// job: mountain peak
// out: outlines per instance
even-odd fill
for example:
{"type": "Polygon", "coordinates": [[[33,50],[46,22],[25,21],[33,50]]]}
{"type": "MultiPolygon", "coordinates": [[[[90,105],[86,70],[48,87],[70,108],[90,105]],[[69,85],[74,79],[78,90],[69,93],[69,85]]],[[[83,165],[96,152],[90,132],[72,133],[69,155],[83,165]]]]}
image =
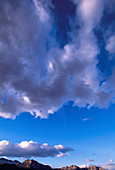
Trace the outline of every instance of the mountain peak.
{"type": "Polygon", "coordinates": [[[30,160],[28,159],[26,160],[19,165],[19,167],[23,168],[27,168],[38,169],[45,170],[46,169],[51,170],[51,167],[47,165],[42,165],[44,164],[39,163],[36,161],[32,159],[30,160]]]}

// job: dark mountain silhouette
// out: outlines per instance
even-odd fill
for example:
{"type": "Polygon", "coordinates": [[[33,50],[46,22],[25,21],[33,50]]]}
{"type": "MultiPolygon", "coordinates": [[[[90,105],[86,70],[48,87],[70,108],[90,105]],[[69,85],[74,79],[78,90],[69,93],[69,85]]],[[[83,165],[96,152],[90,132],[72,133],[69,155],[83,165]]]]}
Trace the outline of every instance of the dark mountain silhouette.
{"type": "MultiPolygon", "coordinates": [[[[20,162],[15,160],[16,161],[9,160],[2,158],[0,158],[0,170],[52,170],[52,168],[50,166],[41,164],[34,160],[33,159],[31,160],[28,159],[21,163],[20,162]]],[[[53,169],[55,170],[104,170],[103,168],[95,166],[90,166],[86,168],[81,168],[75,165],[71,165],[70,167],[67,166],[65,167],[55,169],[57,168],[53,169]]]]}
{"type": "Polygon", "coordinates": [[[0,158],[0,164],[6,163],[7,164],[15,164],[16,165],[22,163],[16,160],[14,160],[14,161],[3,158],[0,158]]]}

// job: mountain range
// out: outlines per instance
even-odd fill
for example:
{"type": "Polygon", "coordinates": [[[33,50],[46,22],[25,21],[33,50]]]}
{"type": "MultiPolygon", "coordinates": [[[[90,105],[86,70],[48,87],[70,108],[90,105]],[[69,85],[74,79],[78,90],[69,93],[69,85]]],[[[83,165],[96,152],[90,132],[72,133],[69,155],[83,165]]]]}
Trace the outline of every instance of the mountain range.
{"type": "Polygon", "coordinates": [[[32,159],[30,160],[28,159],[23,162],[22,163],[16,160],[14,160],[14,161],[3,158],[0,158],[0,170],[104,170],[103,168],[95,166],[90,166],[85,168],[81,168],[75,165],[71,165],[69,168],[68,166],[60,168],[56,168],[54,169],[52,168],[48,165],[44,165],[32,159]]]}

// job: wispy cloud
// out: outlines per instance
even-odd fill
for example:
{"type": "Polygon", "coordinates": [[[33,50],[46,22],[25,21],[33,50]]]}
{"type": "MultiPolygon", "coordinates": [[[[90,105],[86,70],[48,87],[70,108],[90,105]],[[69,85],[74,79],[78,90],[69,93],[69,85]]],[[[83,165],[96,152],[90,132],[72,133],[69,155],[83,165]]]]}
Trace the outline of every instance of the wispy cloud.
{"type": "Polygon", "coordinates": [[[82,121],[86,121],[90,120],[90,118],[83,118],[82,121]]]}
{"type": "Polygon", "coordinates": [[[85,162],[93,162],[95,160],[91,159],[86,159],[85,162]]]}

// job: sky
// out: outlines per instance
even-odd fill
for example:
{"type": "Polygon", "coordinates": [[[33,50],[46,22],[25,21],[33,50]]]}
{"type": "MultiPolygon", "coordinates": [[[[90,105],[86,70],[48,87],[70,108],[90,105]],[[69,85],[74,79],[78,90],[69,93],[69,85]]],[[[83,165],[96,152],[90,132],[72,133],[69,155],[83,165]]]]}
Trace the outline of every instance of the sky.
{"type": "Polygon", "coordinates": [[[42,163],[51,165],[53,167],[58,167],[75,164],[83,166],[90,165],[99,165],[111,170],[115,170],[115,88],[115,1],[113,0],[38,0],[1,0],[0,3],[0,156],[21,160],[33,158],[42,163]]]}

